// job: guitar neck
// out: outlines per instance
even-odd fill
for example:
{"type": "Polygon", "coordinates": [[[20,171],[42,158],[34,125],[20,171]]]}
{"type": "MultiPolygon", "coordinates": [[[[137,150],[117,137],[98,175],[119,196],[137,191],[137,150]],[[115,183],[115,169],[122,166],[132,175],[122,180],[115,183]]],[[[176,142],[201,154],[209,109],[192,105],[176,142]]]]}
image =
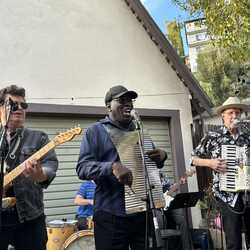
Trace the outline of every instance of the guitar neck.
{"type": "Polygon", "coordinates": [[[38,160],[40,159],[47,153],[56,146],[54,142],[52,141],[51,141],[27,159],[22,163],[12,170],[11,172],[4,176],[4,182],[3,186],[4,188],[10,183],[17,177],[25,170],[25,164],[27,161],[38,160]]]}

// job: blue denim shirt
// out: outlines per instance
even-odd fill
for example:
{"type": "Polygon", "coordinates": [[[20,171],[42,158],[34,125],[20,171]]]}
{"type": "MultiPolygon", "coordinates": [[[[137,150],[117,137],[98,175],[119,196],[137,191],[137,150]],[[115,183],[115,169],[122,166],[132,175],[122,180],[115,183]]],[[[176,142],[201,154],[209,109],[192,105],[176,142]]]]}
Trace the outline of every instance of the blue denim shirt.
{"type": "MultiPolygon", "coordinates": [[[[130,123],[127,129],[120,127],[107,117],[106,118],[94,124],[86,130],[81,143],[79,159],[76,168],[77,173],[80,179],[94,180],[97,186],[96,185],[94,208],[94,212],[102,210],[117,216],[125,216],[124,185],[119,182],[112,172],[112,163],[119,161],[119,156],[109,134],[104,126],[107,125],[112,128],[112,127],[127,131],[132,131],[136,129],[133,122],[130,123]]],[[[157,167],[163,167],[162,163],[157,167]]]]}
{"type": "MultiPolygon", "coordinates": [[[[43,170],[46,174],[48,176],[48,180],[42,183],[38,183],[34,182],[30,177],[26,177],[22,174],[15,178],[13,182],[13,188],[16,199],[16,207],[18,214],[19,220],[20,222],[29,221],[37,218],[44,213],[43,194],[43,188],[47,188],[54,178],[58,167],[58,161],[54,150],[52,150],[40,159],[43,170]]],[[[10,169],[14,168],[27,159],[37,151],[49,142],[48,136],[44,132],[27,129],[20,129],[14,136],[11,140],[10,145],[8,156],[13,152],[15,158],[13,162],[7,157],[6,161],[10,169]],[[21,140],[21,147],[20,151],[15,153],[15,146],[19,136],[21,140]]]]}

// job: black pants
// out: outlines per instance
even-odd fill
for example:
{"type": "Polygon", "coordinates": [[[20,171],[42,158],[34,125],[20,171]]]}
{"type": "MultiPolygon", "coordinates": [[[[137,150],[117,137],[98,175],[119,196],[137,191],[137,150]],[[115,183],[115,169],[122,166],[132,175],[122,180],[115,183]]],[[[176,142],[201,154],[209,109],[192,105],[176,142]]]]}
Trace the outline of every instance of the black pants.
{"type": "MultiPolygon", "coordinates": [[[[223,229],[225,233],[226,243],[226,249],[229,250],[242,250],[242,236],[241,238],[242,230],[242,224],[243,220],[244,220],[246,232],[246,237],[249,241],[250,237],[250,208],[246,208],[245,212],[243,214],[239,214],[235,212],[234,212],[229,208],[227,204],[220,200],[218,200],[218,206],[219,206],[222,217],[223,229]]],[[[242,198],[239,198],[236,205],[236,209],[241,212],[243,208],[242,198]]]]}
{"type": "Polygon", "coordinates": [[[44,214],[38,218],[34,220],[22,223],[19,223],[16,210],[10,212],[3,212],[2,217],[3,226],[0,235],[0,250],[7,250],[9,243],[15,247],[15,250],[46,250],[47,236],[45,217],[44,214]],[[8,221],[8,226],[7,224],[8,221]]]}
{"type": "Polygon", "coordinates": [[[167,223],[169,226],[168,228],[176,229],[176,226],[179,226],[178,227],[181,232],[181,241],[183,242],[177,242],[178,245],[180,245],[180,246],[176,246],[175,249],[192,250],[193,248],[191,236],[185,216],[184,209],[173,209],[169,211],[168,210],[166,211],[165,212],[167,223]]]}
{"type": "Polygon", "coordinates": [[[94,228],[95,242],[96,250],[129,250],[129,246],[131,250],[144,250],[145,248],[146,219],[146,214],[143,212],[132,216],[124,217],[115,216],[108,213],[101,211],[99,211],[94,214],[94,228]]]}

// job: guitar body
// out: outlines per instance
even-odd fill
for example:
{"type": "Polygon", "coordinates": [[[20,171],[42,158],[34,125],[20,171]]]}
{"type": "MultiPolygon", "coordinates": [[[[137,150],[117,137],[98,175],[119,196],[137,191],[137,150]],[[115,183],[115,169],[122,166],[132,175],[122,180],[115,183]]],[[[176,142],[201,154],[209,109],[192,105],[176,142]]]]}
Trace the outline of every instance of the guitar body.
{"type": "Polygon", "coordinates": [[[2,207],[3,209],[10,208],[14,206],[15,206],[16,202],[16,198],[14,197],[5,197],[7,198],[3,198],[2,201],[2,207]]]}
{"type": "Polygon", "coordinates": [[[171,196],[167,193],[169,192],[165,192],[164,194],[165,204],[164,210],[167,210],[169,208],[170,204],[172,201],[173,199],[174,201],[174,197],[171,196]]]}
{"type": "Polygon", "coordinates": [[[10,183],[4,187],[3,192],[2,207],[3,209],[13,207],[16,203],[16,199],[17,198],[13,197],[13,194],[12,183],[10,183]]]}

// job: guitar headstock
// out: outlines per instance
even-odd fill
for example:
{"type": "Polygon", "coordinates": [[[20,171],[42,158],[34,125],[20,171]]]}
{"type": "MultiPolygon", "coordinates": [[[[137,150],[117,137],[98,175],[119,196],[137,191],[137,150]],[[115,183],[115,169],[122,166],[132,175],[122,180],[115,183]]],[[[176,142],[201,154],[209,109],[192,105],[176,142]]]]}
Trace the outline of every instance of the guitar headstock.
{"type": "Polygon", "coordinates": [[[58,145],[71,140],[77,135],[80,135],[82,131],[83,130],[79,127],[75,127],[77,128],[73,128],[65,132],[58,134],[52,141],[56,144],[54,145],[58,145]]]}

